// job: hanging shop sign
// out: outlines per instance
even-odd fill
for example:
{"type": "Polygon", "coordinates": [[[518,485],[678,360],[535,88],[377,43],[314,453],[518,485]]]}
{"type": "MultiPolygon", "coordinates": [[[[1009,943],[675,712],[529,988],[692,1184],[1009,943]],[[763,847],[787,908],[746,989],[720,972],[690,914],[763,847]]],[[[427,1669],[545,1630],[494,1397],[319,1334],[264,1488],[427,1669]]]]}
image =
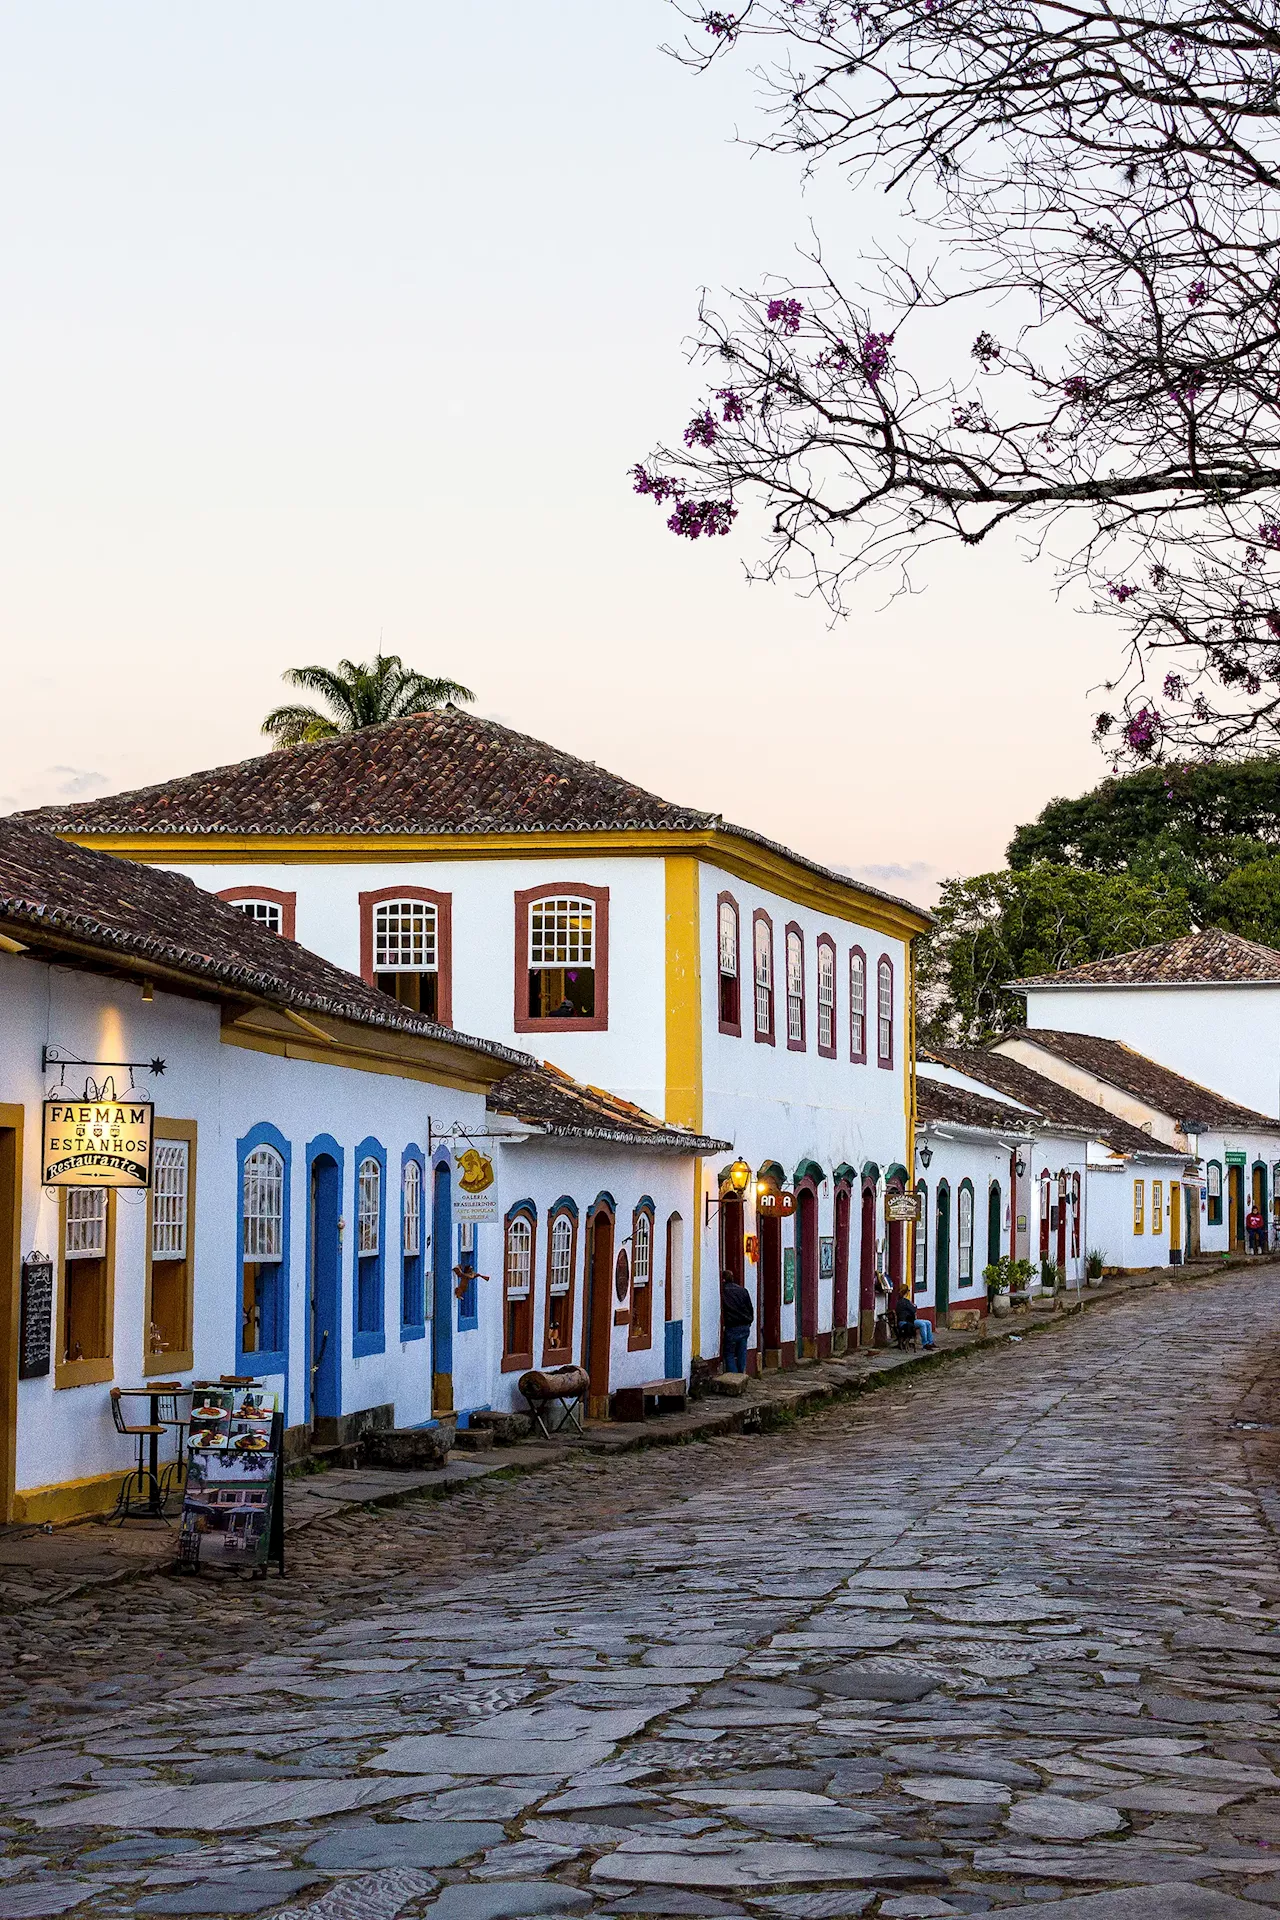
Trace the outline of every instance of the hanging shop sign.
{"type": "Polygon", "coordinates": [[[922,1206],[922,1196],[916,1194],[891,1192],[886,1194],[885,1202],[886,1216],[889,1222],[915,1222],[921,1218],[922,1206]]]}
{"type": "Polygon", "coordinates": [[[54,1187],[85,1186],[148,1190],[152,1172],[154,1104],[148,1101],[103,1099],[74,1101],[54,1098],[43,1102],[42,1183],[54,1187]]]}
{"type": "Polygon", "coordinates": [[[495,1177],[492,1157],[470,1146],[455,1155],[458,1179],[453,1199],[455,1221],[471,1223],[495,1223],[498,1219],[497,1197],[494,1188],[495,1177]]]}
{"type": "Polygon", "coordinates": [[[762,1186],[757,1189],[756,1202],[757,1213],[767,1218],[785,1218],[793,1216],[796,1210],[796,1201],[794,1193],[771,1186],[762,1186]]]}

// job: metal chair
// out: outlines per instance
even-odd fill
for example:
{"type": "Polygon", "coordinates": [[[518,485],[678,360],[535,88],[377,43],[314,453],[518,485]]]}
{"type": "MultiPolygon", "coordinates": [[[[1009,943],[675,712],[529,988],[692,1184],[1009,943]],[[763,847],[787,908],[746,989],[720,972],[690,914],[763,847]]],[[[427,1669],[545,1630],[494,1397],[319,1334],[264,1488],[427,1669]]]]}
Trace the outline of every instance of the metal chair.
{"type": "Polygon", "coordinates": [[[159,1476],[164,1501],[183,1488],[186,1470],[186,1436],[188,1428],[192,1389],[170,1381],[153,1382],[154,1399],[152,1403],[158,1423],[167,1430],[171,1428],[175,1431],[176,1450],[174,1459],[164,1464],[159,1476]],[[183,1396],[188,1400],[188,1406],[185,1412],[178,1405],[183,1396]]]}
{"type": "Polygon", "coordinates": [[[148,1398],[154,1408],[156,1396],[148,1390],[129,1391],[114,1387],[110,1391],[111,1412],[117,1432],[137,1441],[137,1464],[126,1477],[108,1522],[134,1517],[163,1517],[165,1491],[157,1470],[158,1440],[168,1429],[160,1422],[133,1423],[127,1419],[122,1402],[127,1398],[148,1398]]]}

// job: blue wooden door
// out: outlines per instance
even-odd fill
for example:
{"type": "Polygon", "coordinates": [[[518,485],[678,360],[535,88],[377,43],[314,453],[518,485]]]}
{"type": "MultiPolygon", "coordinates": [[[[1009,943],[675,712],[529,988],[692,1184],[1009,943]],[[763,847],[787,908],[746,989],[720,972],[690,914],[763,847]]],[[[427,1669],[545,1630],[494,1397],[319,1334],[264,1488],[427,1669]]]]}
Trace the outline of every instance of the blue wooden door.
{"type": "Polygon", "coordinates": [[[679,1320],[670,1320],[665,1323],[664,1334],[664,1377],[668,1379],[683,1378],[684,1369],[683,1354],[683,1323],[679,1320]]]}
{"type": "Polygon", "coordinates": [[[330,1155],[320,1155],[312,1162],[310,1195],[312,1276],[311,1317],[312,1418],[336,1418],[341,1411],[341,1211],[341,1169],[330,1155]]]}

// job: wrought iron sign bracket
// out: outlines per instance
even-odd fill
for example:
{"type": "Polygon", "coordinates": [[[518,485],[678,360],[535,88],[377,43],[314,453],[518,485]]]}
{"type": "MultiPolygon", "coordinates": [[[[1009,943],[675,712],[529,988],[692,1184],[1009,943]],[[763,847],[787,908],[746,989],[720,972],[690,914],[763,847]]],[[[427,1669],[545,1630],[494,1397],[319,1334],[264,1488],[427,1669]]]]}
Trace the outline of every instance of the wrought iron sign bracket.
{"type": "Polygon", "coordinates": [[[145,1061],[93,1060],[65,1055],[59,1047],[46,1045],[42,1048],[41,1069],[43,1075],[47,1075],[51,1067],[56,1067],[60,1070],[70,1067],[128,1070],[131,1074],[138,1071],[157,1076],[163,1075],[166,1070],[166,1060],[158,1057],[145,1061]]]}

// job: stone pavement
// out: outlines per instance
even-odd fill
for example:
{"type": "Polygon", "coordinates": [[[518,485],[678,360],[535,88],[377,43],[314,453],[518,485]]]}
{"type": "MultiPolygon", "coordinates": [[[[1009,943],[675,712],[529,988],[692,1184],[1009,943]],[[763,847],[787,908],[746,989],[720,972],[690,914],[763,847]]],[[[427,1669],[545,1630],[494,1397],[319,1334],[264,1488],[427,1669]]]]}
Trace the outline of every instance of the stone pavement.
{"type": "Polygon", "coordinates": [[[11,1619],[0,1659],[0,1917],[254,1913],[292,1920],[513,1920],[545,1914],[780,1920],[1030,1912],[1055,1920],[1216,1920],[1280,1909],[1280,1563],[1276,1553],[1280,1274],[1271,1266],[1183,1291],[1152,1290],[961,1366],[919,1370],[789,1431],[548,1466],[540,1475],[480,1483],[445,1503],[366,1514],[303,1534],[291,1579],[246,1585],[147,1580],[11,1619]]]}
{"type": "MultiPolygon", "coordinates": [[[[1205,1280],[1203,1271],[1161,1268],[1107,1279],[1099,1289],[1068,1296],[1065,1309],[1036,1308],[1004,1321],[990,1321],[978,1331],[939,1330],[934,1351],[857,1349],[844,1356],[750,1379],[742,1396],[698,1398],[682,1413],[636,1423],[590,1422],[583,1436],[532,1441],[479,1454],[452,1453],[442,1468],[418,1471],[353,1468],[290,1475],[286,1484],[286,1532],[291,1538],[318,1522],[332,1522],[358,1508],[399,1505],[415,1499],[445,1497],[492,1475],[535,1472],[577,1454],[619,1454],[736,1434],[771,1431],[886,1383],[886,1377],[995,1344],[1017,1343],[1029,1332],[1060,1328],[1064,1312],[1102,1307],[1130,1292],[1188,1286],[1205,1280]]],[[[29,1607],[64,1603],[83,1592],[171,1567],[177,1528],[164,1522],[132,1521],[122,1527],[95,1520],[56,1528],[28,1527],[0,1528],[0,1616],[29,1607]]]]}

